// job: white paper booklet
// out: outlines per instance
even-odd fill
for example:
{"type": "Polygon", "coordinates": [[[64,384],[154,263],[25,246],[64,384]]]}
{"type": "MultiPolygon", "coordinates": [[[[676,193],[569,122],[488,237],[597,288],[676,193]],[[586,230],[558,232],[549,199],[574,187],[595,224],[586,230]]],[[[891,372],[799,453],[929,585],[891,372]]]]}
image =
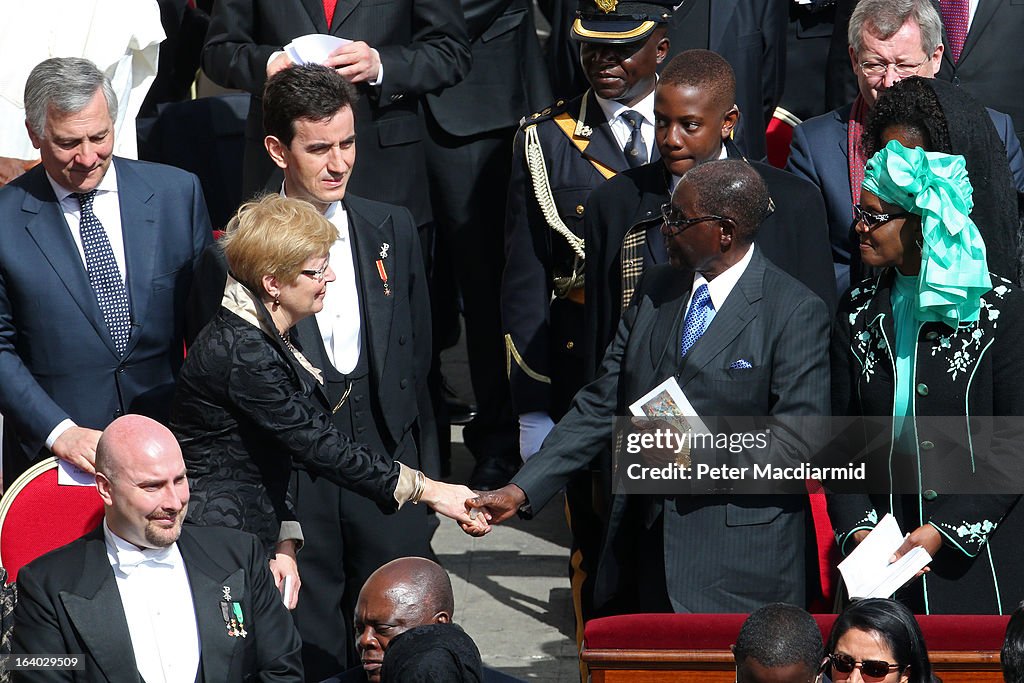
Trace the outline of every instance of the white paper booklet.
{"type": "Polygon", "coordinates": [[[296,38],[283,48],[284,50],[295,64],[301,65],[308,64],[323,64],[334,50],[353,41],[326,34],[309,34],[296,38]]]}
{"type": "Polygon", "coordinates": [[[916,547],[891,565],[888,560],[902,544],[905,538],[892,514],[886,514],[862,542],[838,566],[851,598],[855,599],[872,598],[887,598],[911,579],[933,559],[923,547],[916,547]]]}
{"type": "Polygon", "coordinates": [[[629,406],[630,415],[641,417],[686,417],[691,430],[696,433],[708,433],[708,430],[685,395],[674,376],[671,376],[629,406]]]}

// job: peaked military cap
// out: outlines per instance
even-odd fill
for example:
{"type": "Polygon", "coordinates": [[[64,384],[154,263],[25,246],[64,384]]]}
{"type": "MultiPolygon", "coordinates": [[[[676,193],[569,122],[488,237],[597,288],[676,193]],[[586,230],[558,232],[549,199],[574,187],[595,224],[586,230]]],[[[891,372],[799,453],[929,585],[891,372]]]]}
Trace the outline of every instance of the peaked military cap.
{"type": "Polygon", "coordinates": [[[630,43],[647,38],[659,24],[667,23],[671,18],[675,0],[649,0],[642,2],[626,0],[580,0],[575,21],[572,26],[571,35],[576,41],[599,43],[630,43]]]}

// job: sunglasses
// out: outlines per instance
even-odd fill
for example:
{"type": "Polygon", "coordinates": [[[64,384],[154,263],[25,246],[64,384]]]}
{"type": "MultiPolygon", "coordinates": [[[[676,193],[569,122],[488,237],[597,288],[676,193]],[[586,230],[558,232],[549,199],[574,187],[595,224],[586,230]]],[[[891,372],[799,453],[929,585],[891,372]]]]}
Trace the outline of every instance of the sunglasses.
{"type": "Polygon", "coordinates": [[[862,676],[874,678],[884,678],[892,670],[901,671],[904,667],[898,664],[894,664],[881,660],[869,660],[857,661],[850,655],[838,653],[827,655],[834,671],[843,674],[851,674],[855,668],[861,668],[862,676]]]}
{"type": "Polygon", "coordinates": [[[864,208],[858,202],[853,208],[856,221],[863,224],[869,231],[885,223],[895,219],[912,215],[908,212],[890,213],[876,213],[864,208]]]}

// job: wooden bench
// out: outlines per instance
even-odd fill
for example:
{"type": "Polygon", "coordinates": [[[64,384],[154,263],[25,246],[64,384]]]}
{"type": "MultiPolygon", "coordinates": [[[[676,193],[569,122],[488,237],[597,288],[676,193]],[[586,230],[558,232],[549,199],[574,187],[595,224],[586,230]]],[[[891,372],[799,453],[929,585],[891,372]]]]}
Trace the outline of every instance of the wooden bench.
{"type": "MultiPolygon", "coordinates": [[[[734,661],[730,649],[746,616],[742,614],[641,614],[618,616],[592,620],[586,624],[581,659],[589,667],[593,683],[633,682],[638,681],[654,683],[681,682],[733,682],[735,677],[734,661]]],[[[918,616],[928,648],[934,671],[946,683],[1002,681],[999,654],[1009,617],[968,615],[918,616]]],[[[826,642],[836,614],[814,615],[826,642]]]]}

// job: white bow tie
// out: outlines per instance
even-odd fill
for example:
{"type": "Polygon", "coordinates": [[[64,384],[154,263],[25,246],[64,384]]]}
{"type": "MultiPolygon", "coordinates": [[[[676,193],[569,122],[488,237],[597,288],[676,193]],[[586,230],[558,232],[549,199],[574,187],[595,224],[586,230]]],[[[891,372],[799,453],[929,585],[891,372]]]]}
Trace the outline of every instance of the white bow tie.
{"type": "Polygon", "coordinates": [[[162,565],[172,567],[176,566],[176,559],[173,553],[173,545],[164,548],[154,549],[142,549],[136,550],[118,549],[117,553],[118,569],[126,575],[130,575],[138,566],[151,566],[162,565]]]}

